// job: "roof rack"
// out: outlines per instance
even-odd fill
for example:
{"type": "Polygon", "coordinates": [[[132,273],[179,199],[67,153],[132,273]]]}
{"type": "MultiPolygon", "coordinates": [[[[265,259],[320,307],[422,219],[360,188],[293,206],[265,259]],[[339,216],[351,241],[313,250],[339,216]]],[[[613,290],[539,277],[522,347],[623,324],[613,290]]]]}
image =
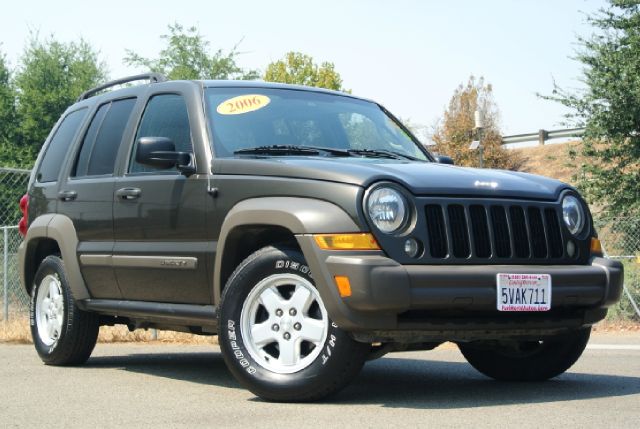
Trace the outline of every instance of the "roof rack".
{"type": "Polygon", "coordinates": [[[101,91],[114,86],[136,81],[143,80],[148,80],[152,83],[155,83],[167,81],[167,79],[164,75],[157,73],[146,73],[144,74],[135,75],[111,81],[104,84],[96,87],[84,92],[80,95],[76,101],[77,102],[87,99],[101,91]]]}

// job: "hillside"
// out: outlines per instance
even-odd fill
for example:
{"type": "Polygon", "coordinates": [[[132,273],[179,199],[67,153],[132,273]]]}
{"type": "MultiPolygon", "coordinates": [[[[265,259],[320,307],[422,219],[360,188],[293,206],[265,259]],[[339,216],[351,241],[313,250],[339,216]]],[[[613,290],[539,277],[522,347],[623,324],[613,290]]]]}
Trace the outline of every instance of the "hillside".
{"type": "Polygon", "coordinates": [[[522,156],[524,163],[520,170],[526,172],[554,178],[567,183],[573,183],[572,176],[577,172],[577,168],[580,164],[579,158],[572,160],[570,156],[570,151],[574,151],[579,152],[580,141],[560,144],[555,144],[518,149],[511,149],[517,152],[522,156]]]}

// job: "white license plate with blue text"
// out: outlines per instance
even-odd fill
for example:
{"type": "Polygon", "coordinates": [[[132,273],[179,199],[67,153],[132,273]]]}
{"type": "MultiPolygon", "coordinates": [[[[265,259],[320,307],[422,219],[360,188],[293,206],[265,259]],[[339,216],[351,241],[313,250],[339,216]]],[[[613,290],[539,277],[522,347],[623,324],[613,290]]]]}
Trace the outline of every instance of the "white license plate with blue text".
{"type": "Polygon", "coordinates": [[[549,311],[551,307],[551,295],[552,287],[551,276],[548,274],[511,274],[501,273],[497,275],[497,309],[500,311],[517,311],[524,312],[549,311]]]}

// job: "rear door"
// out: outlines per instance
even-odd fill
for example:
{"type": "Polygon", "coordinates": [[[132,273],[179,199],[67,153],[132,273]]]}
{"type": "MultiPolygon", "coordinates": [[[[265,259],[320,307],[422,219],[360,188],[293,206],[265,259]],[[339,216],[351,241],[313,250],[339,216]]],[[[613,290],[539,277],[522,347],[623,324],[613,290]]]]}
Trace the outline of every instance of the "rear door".
{"type": "Polygon", "coordinates": [[[211,302],[206,255],[211,254],[214,243],[207,239],[205,221],[208,183],[207,176],[196,174],[186,177],[173,168],[162,170],[139,164],[135,160],[136,142],[143,137],[167,137],[173,141],[178,151],[193,153],[190,118],[184,95],[178,91],[150,95],[137,128],[125,175],[117,180],[114,190],[114,213],[115,245],[113,253],[113,266],[124,299],[131,300],[198,304],[206,304],[211,302]]]}
{"type": "Polygon", "coordinates": [[[79,240],[78,251],[83,277],[92,297],[110,299],[121,298],[113,269],[108,261],[114,246],[113,219],[113,205],[114,171],[118,151],[137,99],[132,97],[104,102],[96,109],[75,153],[73,162],[60,186],[58,212],[69,216],[73,221],[79,240]]]}

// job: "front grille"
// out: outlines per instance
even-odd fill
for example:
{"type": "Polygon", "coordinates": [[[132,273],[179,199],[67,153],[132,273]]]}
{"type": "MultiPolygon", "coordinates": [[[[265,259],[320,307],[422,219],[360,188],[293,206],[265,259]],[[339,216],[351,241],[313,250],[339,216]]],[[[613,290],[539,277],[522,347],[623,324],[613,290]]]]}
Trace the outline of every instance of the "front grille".
{"type": "Polygon", "coordinates": [[[438,260],[473,260],[477,259],[495,263],[507,263],[513,260],[533,260],[545,262],[558,261],[564,257],[564,246],[558,211],[549,205],[541,203],[499,202],[479,203],[475,201],[458,201],[450,204],[439,200],[437,204],[429,203],[424,206],[426,220],[428,257],[438,260]]]}

